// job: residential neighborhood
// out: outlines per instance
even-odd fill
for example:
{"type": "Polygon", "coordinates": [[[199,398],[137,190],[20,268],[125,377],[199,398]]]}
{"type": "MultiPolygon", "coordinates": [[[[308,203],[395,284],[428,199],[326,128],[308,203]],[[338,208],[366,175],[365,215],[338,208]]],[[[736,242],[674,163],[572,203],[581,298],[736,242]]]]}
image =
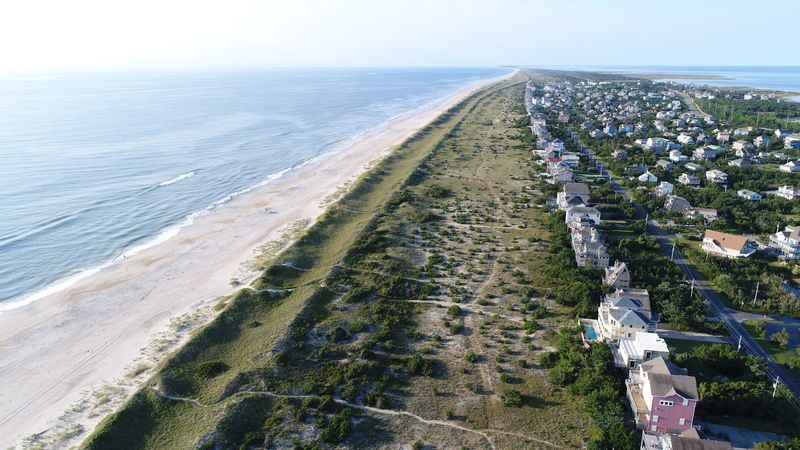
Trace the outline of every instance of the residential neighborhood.
{"type": "MultiPolygon", "coordinates": [[[[800,212],[793,202],[800,196],[799,181],[783,176],[800,171],[797,135],[783,131],[731,126],[697,110],[691,99],[708,99],[709,93],[642,84],[642,82],[562,81],[540,86],[528,84],[528,109],[537,146],[533,153],[547,168],[541,176],[557,188],[553,205],[564,215],[576,266],[598,273],[597,283],[605,291],[596,309],[596,318],[585,315],[577,321],[585,348],[603,344],[610,348],[614,366],[625,371],[625,396],[636,427],[641,430],[641,449],[728,449],[736,447],[721,436],[710,433],[695,421],[696,412],[704,397],[695,374],[674,361],[671,341],[676,334],[671,323],[660,328],[662,304],[656,311],[650,289],[638,288],[629,261],[619,258],[616,246],[620,245],[618,207],[608,205],[607,185],[616,183],[614,199],[624,192],[629,203],[638,203],[645,227],[666,226],[676,237],[664,251],[672,260],[678,249],[693,261],[723,265],[725,260],[743,264],[768,258],[789,262],[800,258],[800,222],[763,222],[765,217],[779,219],[781,215],[738,214],[751,208],[800,212]],[[550,143],[556,140],[560,151],[572,155],[568,164],[556,155],[550,143]],[[555,113],[559,119],[552,125],[548,121],[555,113]]],[[[756,292],[750,306],[773,307],[763,300],[773,295],[773,288],[752,285],[756,292]]],[[[685,285],[691,294],[696,291],[693,277],[685,285]]],[[[787,379],[771,378],[776,387],[787,379]]],[[[784,285],[795,281],[783,279],[784,285]]]]}

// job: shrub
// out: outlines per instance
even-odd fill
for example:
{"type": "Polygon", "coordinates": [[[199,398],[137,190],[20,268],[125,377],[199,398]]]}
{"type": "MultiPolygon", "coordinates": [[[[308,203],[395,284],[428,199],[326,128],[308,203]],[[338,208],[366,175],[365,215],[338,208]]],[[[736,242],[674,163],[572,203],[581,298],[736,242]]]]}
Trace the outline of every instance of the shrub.
{"type": "Polygon", "coordinates": [[[449,315],[453,317],[457,317],[461,315],[461,311],[462,312],[460,307],[456,305],[453,305],[448,308],[447,313],[449,315]]]}
{"type": "Polygon", "coordinates": [[[522,394],[518,390],[512,389],[501,394],[501,398],[504,406],[509,407],[518,407],[522,406],[523,402],[522,394]]]}
{"type": "Polygon", "coordinates": [[[479,359],[479,355],[471,351],[465,355],[465,360],[470,363],[477,363],[479,359]]]}

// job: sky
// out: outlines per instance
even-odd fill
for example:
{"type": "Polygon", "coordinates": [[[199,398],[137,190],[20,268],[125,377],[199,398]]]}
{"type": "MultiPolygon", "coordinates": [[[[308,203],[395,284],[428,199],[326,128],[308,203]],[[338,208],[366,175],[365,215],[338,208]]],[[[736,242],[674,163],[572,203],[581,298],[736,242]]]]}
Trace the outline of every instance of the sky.
{"type": "Polygon", "coordinates": [[[577,0],[260,0],[4,0],[0,16],[0,73],[214,68],[227,69],[281,67],[571,65],[800,65],[795,21],[800,15],[800,0],[709,0],[705,1],[577,0]]]}

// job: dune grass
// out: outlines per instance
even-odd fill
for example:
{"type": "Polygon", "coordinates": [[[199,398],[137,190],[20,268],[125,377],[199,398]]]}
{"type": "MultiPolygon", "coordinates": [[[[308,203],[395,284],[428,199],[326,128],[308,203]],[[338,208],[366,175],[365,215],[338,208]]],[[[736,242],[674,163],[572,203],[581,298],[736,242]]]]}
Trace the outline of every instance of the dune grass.
{"type": "Polygon", "coordinates": [[[421,163],[458,125],[481,100],[510,84],[505,83],[476,93],[447,112],[402,145],[360,179],[341,201],[331,207],[309,231],[285,252],[277,260],[252,287],[240,290],[224,310],[164,364],[156,376],[116,413],[106,418],[83,444],[86,449],[130,449],[191,448],[203,442],[203,436],[219,428],[233,408],[242,408],[243,401],[232,401],[230,394],[249,374],[280,363],[277,359],[284,357],[284,341],[293,327],[306,318],[325,314],[325,307],[336,295],[321,284],[342,261],[377,214],[383,210],[398,190],[411,179],[421,163]],[[158,396],[154,386],[175,396],[192,398],[210,406],[166,400],[158,396]]]}

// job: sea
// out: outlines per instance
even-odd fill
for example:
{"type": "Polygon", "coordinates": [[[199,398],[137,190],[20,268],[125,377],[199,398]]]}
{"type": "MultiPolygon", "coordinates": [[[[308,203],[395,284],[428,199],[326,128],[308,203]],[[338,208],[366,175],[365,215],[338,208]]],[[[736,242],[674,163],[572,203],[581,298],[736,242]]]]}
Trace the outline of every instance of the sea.
{"type": "Polygon", "coordinates": [[[740,87],[800,93],[800,66],[657,66],[556,66],[563,70],[584,70],[617,73],[664,74],[663,81],[672,81],[692,85],[703,85],[723,87],[740,87]],[[681,79],[681,75],[690,75],[694,79],[681,79]]]}
{"type": "Polygon", "coordinates": [[[123,264],[130,255],[171,238],[198,216],[313,159],[338,150],[367,131],[401,115],[440,101],[476,81],[509,73],[509,68],[427,68],[423,69],[284,69],[232,72],[76,74],[0,77],[0,312],[26,304],[94,274],[111,264],[123,264]]]}

